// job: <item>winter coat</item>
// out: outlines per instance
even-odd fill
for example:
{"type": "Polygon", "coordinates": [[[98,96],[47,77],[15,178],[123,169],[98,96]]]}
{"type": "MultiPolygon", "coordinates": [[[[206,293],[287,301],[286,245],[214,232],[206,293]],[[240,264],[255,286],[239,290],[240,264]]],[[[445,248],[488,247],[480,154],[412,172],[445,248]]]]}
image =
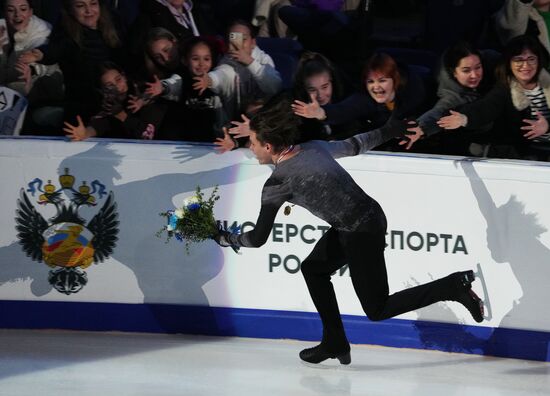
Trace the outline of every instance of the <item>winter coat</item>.
{"type": "Polygon", "coordinates": [[[437,121],[442,117],[448,115],[450,109],[455,109],[460,106],[478,100],[481,96],[478,90],[471,89],[460,84],[453,78],[449,76],[448,72],[442,68],[440,75],[439,84],[437,94],[439,98],[434,107],[425,113],[417,119],[418,123],[426,137],[440,132],[443,129],[437,125],[437,121]]]}
{"type": "Polygon", "coordinates": [[[528,34],[536,36],[544,47],[550,52],[550,41],[547,27],[544,19],[533,5],[533,2],[525,3],[520,0],[507,0],[504,5],[495,15],[495,28],[502,43],[505,44],[511,39],[519,35],[528,34]]]}
{"type": "MultiPolygon", "coordinates": [[[[527,125],[522,121],[525,119],[532,119],[530,101],[520,84],[516,81],[512,79],[508,84],[499,83],[482,98],[472,103],[457,109],[468,118],[467,125],[470,129],[481,129],[485,125],[494,121],[494,141],[503,144],[525,144],[531,142],[522,136],[525,132],[520,127],[527,125]]],[[[544,68],[540,73],[538,80],[538,84],[542,89],[546,99],[547,104],[550,104],[550,75],[544,68]]]]}

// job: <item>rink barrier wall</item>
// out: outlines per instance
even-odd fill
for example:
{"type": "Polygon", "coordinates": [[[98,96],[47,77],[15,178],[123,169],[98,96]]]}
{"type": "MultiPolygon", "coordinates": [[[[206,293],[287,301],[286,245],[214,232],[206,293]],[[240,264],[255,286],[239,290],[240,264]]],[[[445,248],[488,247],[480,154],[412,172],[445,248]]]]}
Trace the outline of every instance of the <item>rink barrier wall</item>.
{"type": "MultiPolygon", "coordinates": [[[[304,340],[309,341],[319,341],[322,329],[317,313],[267,310],[190,306],[163,304],[121,304],[20,301],[0,301],[0,329],[53,329],[106,332],[133,332],[183,334],[196,334],[214,336],[304,340]]],[[[517,329],[507,329],[396,319],[374,322],[365,317],[343,314],[343,321],[351,344],[365,344],[401,348],[410,348],[543,361],[550,361],[548,350],[550,333],[517,329]],[[446,342],[427,342],[419,335],[427,332],[446,342]]]]}
{"type": "MultiPolygon", "coordinates": [[[[321,337],[321,326],[298,267],[328,226],[306,210],[294,206],[291,216],[278,215],[270,238],[261,249],[241,249],[240,256],[209,241],[193,246],[188,255],[177,241],[168,244],[153,235],[163,224],[158,215],[192,194],[198,184],[206,192],[219,185],[221,198],[216,207],[216,219],[249,225],[256,220],[261,189],[272,170],[259,164],[246,149],[216,156],[211,145],[194,145],[189,143],[116,141],[99,139],[69,144],[62,139],[0,138],[0,177],[3,182],[0,199],[0,328],[205,334],[209,335],[317,340],[321,337]],[[67,170],[76,178],[75,188],[83,182],[98,181],[116,200],[119,224],[118,240],[110,256],[82,270],[88,279],[81,290],[64,294],[53,288],[51,274],[60,268],[57,264],[52,268],[26,254],[19,239],[16,222],[18,204],[25,193],[35,209],[49,222],[53,212],[51,206],[39,204],[39,193],[31,193],[37,179],[57,185],[67,170]]],[[[455,271],[474,269],[477,276],[472,288],[484,299],[486,310],[485,321],[476,325],[467,310],[456,302],[440,303],[381,322],[371,322],[365,317],[345,268],[332,278],[349,339],[353,343],[436,350],[545,361],[549,361],[550,316],[545,315],[550,294],[550,232],[550,163],[493,160],[375,152],[339,161],[361,187],[381,203],[388,218],[386,258],[391,292],[436,279],[455,271]]],[[[106,196],[96,195],[98,206],[80,212],[89,221],[106,202],[106,196]]]]}

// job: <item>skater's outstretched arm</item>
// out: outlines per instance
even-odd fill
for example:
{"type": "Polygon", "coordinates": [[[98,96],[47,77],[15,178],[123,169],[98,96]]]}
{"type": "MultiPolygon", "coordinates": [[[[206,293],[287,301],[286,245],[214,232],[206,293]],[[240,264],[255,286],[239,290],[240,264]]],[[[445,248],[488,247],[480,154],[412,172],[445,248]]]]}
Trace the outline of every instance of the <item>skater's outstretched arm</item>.
{"type": "Polygon", "coordinates": [[[339,141],[332,141],[327,143],[327,148],[333,157],[337,158],[349,156],[354,156],[368,151],[388,141],[393,138],[398,138],[407,139],[407,135],[415,133],[408,129],[413,129],[416,125],[414,121],[400,120],[389,120],[385,125],[377,129],[355,135],[345,140],[339,141]]]}
{"type": "Polygon", "coordinates": [[[290,194],[285,184],[280,182],[271,176],[266,182],[263,188],[262,195],[262,204],[258,218],[254,229],[248,232],[241,234],[232,234],[222,230],[215,240],[223,247],[232,245],[236,247],[259,247],[265,244],[270,234],[278,211],[282,204],[290,198],[290,194]]]}

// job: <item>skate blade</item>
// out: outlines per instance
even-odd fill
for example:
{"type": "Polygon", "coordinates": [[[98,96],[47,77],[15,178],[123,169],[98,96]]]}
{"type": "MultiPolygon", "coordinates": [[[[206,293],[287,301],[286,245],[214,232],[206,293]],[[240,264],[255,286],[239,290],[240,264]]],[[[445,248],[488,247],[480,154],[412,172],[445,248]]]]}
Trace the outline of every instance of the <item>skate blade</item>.
{"type": "Polygon", "coordinates": [[[477,270],[475,273],[475,277],[479,279],[482,287],[483,297],[484,298],[480,298],[484,306],[484,319],[488,321],[492,319],[492,311],[488,291],[487,286],[481,265],[477,262],[477,270]]]}

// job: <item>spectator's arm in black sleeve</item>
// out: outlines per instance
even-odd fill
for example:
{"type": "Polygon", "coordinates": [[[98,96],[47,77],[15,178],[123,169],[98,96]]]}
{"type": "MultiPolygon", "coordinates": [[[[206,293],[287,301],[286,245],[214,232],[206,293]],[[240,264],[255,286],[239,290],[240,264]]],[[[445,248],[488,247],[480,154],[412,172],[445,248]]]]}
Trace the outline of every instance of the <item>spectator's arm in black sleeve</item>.
{"type": "Polygon", "coordinates": [[[353,95],[352,95],[338,103],[322,106],[325,111],[326,119],[323,121],[329,124],[340,124],[360,119],[369,117],[370,113],[375,110],[372,101],[367,93],[358,93],[353,95]]]}
{"type": "Polygon", "coordinates": [[[145,133],[149,124],[138,117],[129,114],[123,123],[125,128],[128,132],[130,137],[134,139],[143,139],[144,131],[145,133]]]}
{"type": "Polygon", "coordinates": [[[443,97],[429,110],[420,116],[417,120],[425,136],[431,136],[443,130],[437,123],[440,118],[449,114],[449,109],[454,109],[464,104],[464,100],[456,95],[454,96],[449,96],[443,97]]]}
{"type": "Polygon", "coordinates": [[[460,107],[456,110],[467,117],[467,122],[466,127],[469,129],[475,129],[482,128],[498,119],[503,113],[506,107],[506,102],[510,97],[509,88],[502,84],[498,84],[482,98],[472,103],[460,107]]]}
{"type": "Polygon", "coordinates": [[[410,70],[407,75],[407,82],[396,92],[396,107],[392,114],[392,118],[403,119],[409,117],[416,116],[426,101],[426,90],[423,79],[414,71],[410,70]]]}
{"type": "Polygon", "coordinates": [[[49,41],[49,43],[39,48],[45,57],[39,62],[49,65],[60,62],[63,58],[67,57],[76,52],[77,48],[77,44],[68,35],[61,27],[56,27],[52,32],[49,41]]]}

